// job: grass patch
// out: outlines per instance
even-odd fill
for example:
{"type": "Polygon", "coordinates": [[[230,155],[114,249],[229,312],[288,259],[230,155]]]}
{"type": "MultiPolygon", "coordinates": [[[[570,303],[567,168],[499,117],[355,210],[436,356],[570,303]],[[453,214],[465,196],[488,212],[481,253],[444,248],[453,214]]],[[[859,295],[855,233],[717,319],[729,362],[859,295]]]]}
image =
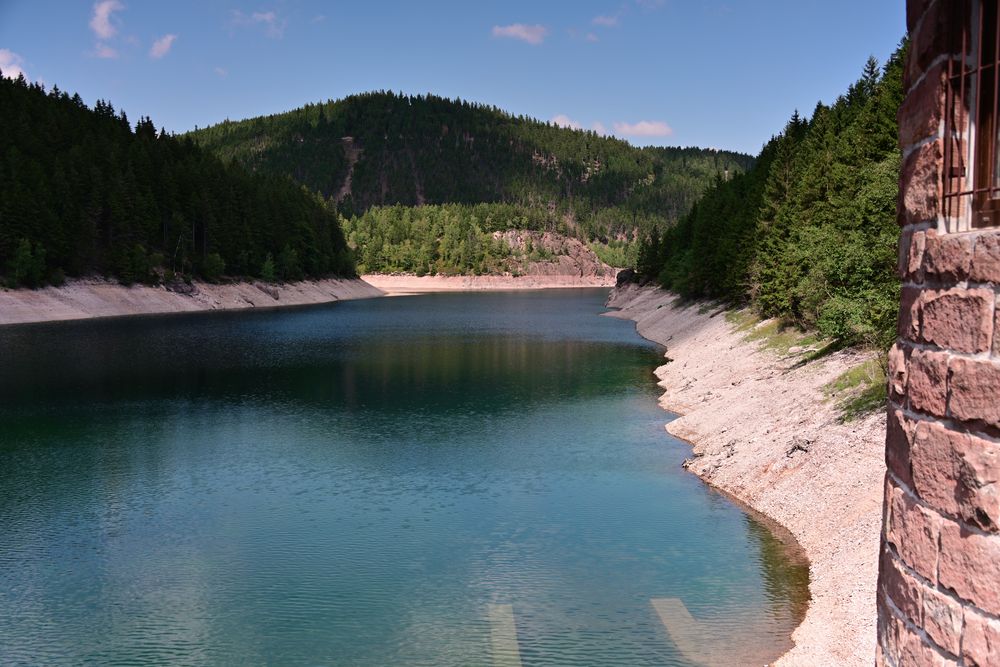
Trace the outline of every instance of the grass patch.
{"type": "Polygon", "coordinates": [[[829,398],[836,401],[841,414],[841,421],[851,421],[882,408],[887,400],[887,380],[885,368],[880,359],[872,359],[849,369],[825,386],[824,391],[829,398]]]}
{"type": "Polygon", "coordinates": [[[745,332],[750,330],[762,320],[748,308],[744,308],[737,310],[731,310],[725,313],[725,317],[726,321],[734,326],[737,332],[745,332]]]}
{"type": "Polygon", "coordinates": [[[787,355],[792,347],[806,348],[815,344],[820,341],[814,334],[803,332],[794,326],[788,326],[777,320],[773,320],[751,327],[745,339],[752,341],[763,341],[764,347],[782,355],[787,355]]]}

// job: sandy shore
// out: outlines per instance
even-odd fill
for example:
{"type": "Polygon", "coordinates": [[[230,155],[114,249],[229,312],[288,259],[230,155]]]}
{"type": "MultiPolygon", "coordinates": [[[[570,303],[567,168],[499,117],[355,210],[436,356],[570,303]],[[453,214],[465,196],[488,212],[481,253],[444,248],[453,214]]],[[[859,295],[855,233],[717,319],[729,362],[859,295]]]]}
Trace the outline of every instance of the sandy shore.
{"type": "Polygon", "coordinates": [[[139,285],[126,287],[112,281],[97,279],[70,280],[62,286],[31,290],[0,290],[0,325],[129,315],[186,312],[224,309],[269,308],[323,303],[335,301],[382,296],[381,290],[359,279],[331,279],[275,285],[243,282],[224,284],[193,283],[189,294],[171,291],[161,286],[154,287],[139,285]]]}
{"type": "Polygon", "coordinates": [[[660,405],[682,416],[667,425],[668,432],[693,444],[693,454],[689,470],[787,528],[800,544],[810,562],[810,603],[805,619],[792,636],[795,646],[776,665],[831,666],[872,665],[875,653],[875,595],[884,467],[883,453],[885,420],[883,413],[841,424],[836,407],[824,397],[823,386],[867,357],[855,351],[842,351],[797,367],[798,357],[781,358],[736,332],[721,314],[699,313],[699,307],[675,308],[675,297],[661,290],[628,285],[614,292],[608,306],[621,309],[609,315],[635,320],[639,334],[666,346],[670,362],[655,371],[664,390],[660,405]],[[808,451],[792,448],[797,441],[808,451]]]}
{"type": "Polygon", "coordinates": [[[371,274],[359,279],[331,279],[281,284],[265,284],[254,282],[219,284],[195,282],[189,292],[172,291],[162,286],[135,285],[128,287],[100,278],[71,280],[62,286],[32,290],[22,289],[12,290],[0,289],[0,325],[132,315],[186,312],[226,309],[271,308],[324,303],[341,300],[449,291],[476,291],[614,286],[614,276],[580,277],[569,275],[495,276],[417,276],[371,274]]]}
{"type": "Polygon", "coordinates": [[[519,277],[505,276],[427,276],[371,274],[362,276],[365,281],[381,290],[390,296],[409,295],[432,292],[459,291],[479,291],[595,287],[612,287],[615,283],[615,275],[582,277],[571,275],[527,275],[519,277]]]}

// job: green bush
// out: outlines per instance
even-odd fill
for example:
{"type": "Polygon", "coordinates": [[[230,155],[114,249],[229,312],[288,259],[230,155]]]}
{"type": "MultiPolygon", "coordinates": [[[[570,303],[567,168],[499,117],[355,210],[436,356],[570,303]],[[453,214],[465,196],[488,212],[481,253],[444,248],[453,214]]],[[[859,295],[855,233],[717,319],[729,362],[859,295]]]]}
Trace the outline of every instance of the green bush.
{"type": "Polygon", "coordinates": [[[208,253],[205,259],[202,269],[202,274],[204,278],[210,282],[218,282],[225,271],[226,264],[222,257],[217,253],[208,253]]]}
{"type": "Polygon", "coordinates": [[[276,270],[274,261],[272,255],[268,253],[260,269],[260,277],[263,282],[276,282],[276,270]]]}
{"type": "Polygon", "coordinates": [[[33,244],[27,239],[21,239],[13,256],[7,266],[7,280],[8,286],[13,288],[22,286],[32,288],[36,288],[42,286],[46,266],[44,249],[40,243],[33,244]]]}

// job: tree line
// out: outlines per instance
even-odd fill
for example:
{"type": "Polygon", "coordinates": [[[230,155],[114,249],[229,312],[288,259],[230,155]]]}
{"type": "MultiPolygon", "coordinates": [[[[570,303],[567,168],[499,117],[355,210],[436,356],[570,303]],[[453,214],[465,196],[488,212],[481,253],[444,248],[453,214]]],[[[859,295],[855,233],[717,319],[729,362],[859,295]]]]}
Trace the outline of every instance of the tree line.
{"type": "Polygon", "coordinates": [[[647,235],[639,248],[637,273],[689,298],[713,298],[750,304],[762,315],[813,328],[842,343],[863,343],[887,349],[894,339],[900,287],[895,271],[898,230],[895,219],[900,159],[896,114],[903,97],[902,82],[905,44],[881,67],[870,58],[860,79],[831,105],[818,104],[809,119],[794,114],[781,133],[766,143],[752,168],[726,181],[719,178],[678,222],[647,235]]]}
{"type": "Polygon", "coordinates": [[[567,220],[572,233],[587,241],[624,240],[636,230],[668,225],[688,210],[717,176],[724,178],[748,170],[754,159],[740,153],[693,148],[637,148],[622,140],[509,114],[495,107],[429,95],[411,96],[381,91],[306,106],[285,113],[220,124],[191,132],[190,137],[225,160],[232,160],[258,173],[287,175],[325,197],[344,217],[360,216],[373,206],[498,203],[567,220]]]}
{"type": "Polygon", "coordinates": [[[67,276],[97,274],[116,277],[124,283],[199,278],[216,280],[225,275],[287,280],[330,275],[355,275],[353,259],[335,214],[327,209],[323,200],[283,175],[255,174],[238,165],[227,164],[188,138],[169,135],[144,117],[132,125],[124,111],[116,111],[110,102],[99,100],[91,110],[76,93],[72,96],[55,86],[47,92],[41,84],[0,77],[0,239],[0,274],[8,286],[33,286],[61,282],[67,276]]]}

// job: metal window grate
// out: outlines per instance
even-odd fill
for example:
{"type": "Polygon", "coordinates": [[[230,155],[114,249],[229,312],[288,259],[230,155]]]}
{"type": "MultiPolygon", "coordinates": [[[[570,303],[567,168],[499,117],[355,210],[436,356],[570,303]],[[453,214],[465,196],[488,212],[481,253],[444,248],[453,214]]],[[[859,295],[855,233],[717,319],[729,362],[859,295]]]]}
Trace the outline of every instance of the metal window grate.
{"type": "Polygon", "coordinates": [[[947,62],[947,85],[945,105],[943,192],[944,215],[948,220],[963,219],[967,204],[972,204],[971,227],[995,226],[1000,218],[1000,172],[997,129],[998,93],[1000,89],[1000,15],[996,0],[976,0],[951,3],[952,44],[950,50],[953,55],[947,62]]]}

